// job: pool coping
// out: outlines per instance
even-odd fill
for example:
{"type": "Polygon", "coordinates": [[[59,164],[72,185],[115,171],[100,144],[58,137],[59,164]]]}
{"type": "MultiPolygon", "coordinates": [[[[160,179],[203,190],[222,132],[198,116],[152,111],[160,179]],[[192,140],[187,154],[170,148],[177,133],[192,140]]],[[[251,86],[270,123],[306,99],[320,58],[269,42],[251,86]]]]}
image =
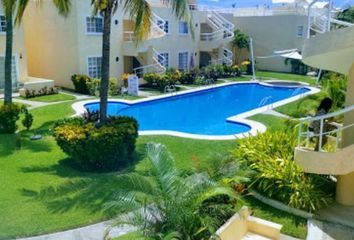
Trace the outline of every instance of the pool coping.
{"type": "MultiPolygon", "coordinates": [[[[320,89],[310,86],[307,83],[299,82],[304,84],[302,87],[308,88],[310,91],[286,99],[262,106],[246,112],[226,118],[227,121],[246,125],[252,128],[248,132],[230,135],[209,135],[193,134],[168,130],[149,130],[139,131],[139,135],[165,135],[204,140],[231,140],[244,138],[248,136],[254,136],[260,133],[264,133],[267,129],[265,125],[259,122],[252,120],[246,118],[275,108],[292,102],[313,94],[320,92],[320,89]]],[[[180,92],[164,94],[135,100],[113,99],[108,99],[108,102],[121,103],[132,105],[156,100],[185,95],[192,93],[228,86],[249,83],[257,83],[264,86],[286,88],[298,88],[302,85],[292,86],[279,86],[267,83],[267,81],[260,81],[250,81],[230,82],[221,84],[195,88],[181,91],[180,92]]],[[[76,113],[75,116],[82,116],[86,111],[85,105],[99,102],[99,99],[92,99],[90,100],[80,101],[73,104],[72,107],[76,113]]]]}

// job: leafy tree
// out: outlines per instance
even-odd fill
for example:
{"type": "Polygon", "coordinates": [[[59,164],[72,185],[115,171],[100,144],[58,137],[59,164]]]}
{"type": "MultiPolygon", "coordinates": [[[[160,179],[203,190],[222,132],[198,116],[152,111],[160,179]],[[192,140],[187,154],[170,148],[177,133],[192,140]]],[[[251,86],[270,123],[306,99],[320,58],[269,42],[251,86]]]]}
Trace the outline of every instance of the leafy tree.
{"type": "Polygon", "coordinates": [[[240,63],[243,50],[249,50],[249,36],[242,32],[241,30],[237,29],[234,32],[234,37],[231,43],[235,53],[237,52],[237,54],[235,54],[235,61],[236,63],[240,63]]]}
{"type": "MultiPolygon", "coordinates": [[[[105,124],[107,120],[107,111],[108,91],[110,67],[110,46],[111,24],[112,16],[117,10],[120,4],[121,4],[125,11],[129,11],[131,18],[135,20],[135,31],[134,31],[137,41],[139,41],[147,38],[150,30],[152,13],[150,5],[147,0],[90,0],[93,7],[93,14],[95,15],[99,13],[104,19],[102,50],[102,73],[100,87],[100,123],[105,124]]],[[[164,3],[170,5],[178,18],[186,17],[187,10],[188,5],[186,0],[163,0],[164,3]]]]}
{"type": "MultiPolygon", "coordinates": [[[[0,0],[3,7],[6,21],[6,39],[5,62],[5,93],[4,104],[12,104],[12,78],[11,74],[12,66],[13,37],[13,29],[15,24],[20,25],[25,11],[30,1],[28,0],[0,0]]],[[[70,0],[53,0],[53,3],[57,8],[60,14],[65,16],[68,14],[70,6],[70,0]]],[[[43,0],[37,0],[38,4],[43,0]]]]}
{"type": "Polygon", "coordinates": [[[295,74],[297,74],[306,75],[308,71],[309,67],[300,60],[296,59],[286,58],[284,62],[286,66],[287,65],[290,64],[291,66],[291,72],[295,74]]]}
{"type": "Polygon", "coordinates": [[[338,12],[337,19],[339,20],[347,22],[354,23],[354,6],[351,6],[339,13],[338,12]]]}
{"type": "MultiPolygon", "coordinates": [[[[177,168],[173,158],[163,145],[150,142],[147,146],[147,153],[149,162],[151,166],[149,173],[144,175],[136,173],[132,173],[121,176],[123,188],[117,189],[115,196],[115,200],[107,203],[106,206],[109,210],[115,209],[119,210],[123,209],[131,213],[124,215],[120,215],[116,220],[116,225],[128,224],[137,227],[139,232],[149,239],[209,239],[221,222],[214,214],[223,204],[215,200],[226,197],[230,199],[235,199],[235,192],[228,187],[224,187],[211,180],[206,173],[196,173],[185,177],[177,168]]],[[[218,216],[223,215],[219,212],[218,216]]]]}

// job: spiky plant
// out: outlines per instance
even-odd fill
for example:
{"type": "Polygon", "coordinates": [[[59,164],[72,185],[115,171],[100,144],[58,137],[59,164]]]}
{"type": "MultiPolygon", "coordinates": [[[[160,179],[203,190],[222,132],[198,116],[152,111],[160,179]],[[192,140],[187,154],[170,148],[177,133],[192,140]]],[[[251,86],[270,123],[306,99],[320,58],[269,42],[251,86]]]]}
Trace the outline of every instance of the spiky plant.
{"type": "Polygon", "coordinates": [[[116,191],[114,200],[106,204],[107,209],[125,210],[128,214],[119,216],[115,221],[115,225],[127,224],[137,227],[139,231],[146,237],[153,239],[181,239],[185,240],[204,239],[208,239],[213,234],[220,223],[218,219],[209,215],[216,208],[221,207],[218,203],[212,200],[221,196],[232,198],[236,197],[234,191],[227,187],[221,186],[209,178],[207,174],[203,173],[197,173],[184,177],[179,171],[176,166],[173,158],[163,145],[150,142],[147,146],[147,155],[151,166],[151,170],[148,175],[143,175],[136,173],[127,174],[123,176],[124,182],[122,187],[116,191]]]}

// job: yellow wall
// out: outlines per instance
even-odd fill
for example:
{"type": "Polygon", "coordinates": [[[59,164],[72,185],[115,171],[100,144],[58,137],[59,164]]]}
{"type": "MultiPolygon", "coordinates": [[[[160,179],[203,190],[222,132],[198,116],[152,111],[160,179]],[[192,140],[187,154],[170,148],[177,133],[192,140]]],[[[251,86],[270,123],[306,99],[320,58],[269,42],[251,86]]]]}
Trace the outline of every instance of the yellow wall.
{"type": "MultiPolygon", "coordinates": [[[[23,25],[19,25],[21,26],[15,26],[14,28],[13,45],[13,54],[15,57],[18,64],[18,67],[19,81],[23,82],[26,81],[28,75],[27,74],[27,55],[25,46],[24,31],[23,25]]],[[[6,34],[4,33],[0,33],[0,56],[5,56],[6,38],[6,34]]],[[[3,11],[1,3],[0,6],[0,15],[3,15],[3,11]]]]}

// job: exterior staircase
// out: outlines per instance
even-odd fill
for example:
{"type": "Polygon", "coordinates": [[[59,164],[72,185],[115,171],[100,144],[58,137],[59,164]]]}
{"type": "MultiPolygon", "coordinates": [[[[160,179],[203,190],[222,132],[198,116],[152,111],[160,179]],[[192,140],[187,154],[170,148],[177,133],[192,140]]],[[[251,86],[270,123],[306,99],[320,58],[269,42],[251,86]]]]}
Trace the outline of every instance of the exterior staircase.
{"type": "Polygon", "coordinates": [[[152,64],[145,65],[137,68],[133,69],[134,73],[141,78],[144,74],[149,73],[162,73],[166,71],[166,69],[162,63],[166,61],[166,60],[156,49],[152,48],[152,64]]]}
{"type": "Polygon", "coordinates": [[[231,66],[233,63],[233,52],[230,50],[224,47],[222,50],[222,58],[220,58],[215,60],[211,60],[211,64],[216,65],[223,64],[229,66],[231,66]]]}

